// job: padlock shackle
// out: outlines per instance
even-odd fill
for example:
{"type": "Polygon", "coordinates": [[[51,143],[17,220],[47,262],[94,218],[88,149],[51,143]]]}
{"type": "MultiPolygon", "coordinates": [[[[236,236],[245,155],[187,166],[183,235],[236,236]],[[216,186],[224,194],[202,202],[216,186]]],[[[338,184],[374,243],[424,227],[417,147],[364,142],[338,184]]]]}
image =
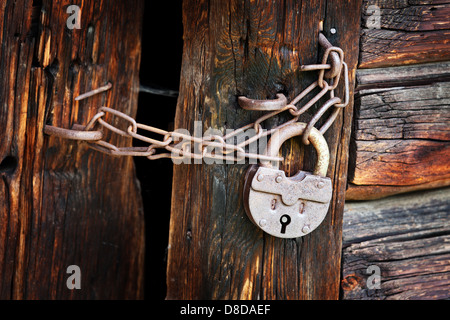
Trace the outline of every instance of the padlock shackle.
{"type": "MultiPolygon", "coordinates": [[[[276,131],[271,137],[267,144],[266,155],[274,157],[278,155],[280,149],[282,144],[289,139],[296,136],[302,135],[307,125],[306,123],[296,122],[283,127],[276,131]]],[[[330,157],[327,143],[320,131],[313,127],[309,135],[309,140],[316,150],[318,159],[313,174],[324,177],[326,176],[329,164],[330,157]]],[[[265,167],[278,169],[277,163],[275,161],[275,165],[269,161],[261,161],[261,165],[265,167]]]]}

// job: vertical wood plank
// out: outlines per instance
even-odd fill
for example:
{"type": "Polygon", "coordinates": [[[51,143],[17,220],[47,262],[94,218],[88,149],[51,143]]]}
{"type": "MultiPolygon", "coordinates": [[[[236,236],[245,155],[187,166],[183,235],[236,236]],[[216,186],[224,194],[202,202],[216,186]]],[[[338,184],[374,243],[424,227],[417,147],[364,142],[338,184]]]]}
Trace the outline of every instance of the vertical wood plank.
{"type": "MultiPolygon", "coordinates": [[[[144,223],[139,187],[131,158],[113,158],[88,149],[85,144],[43,135],[44,124],[70,128],[74,123],[85,124],[101,105],[106,105],[132,115],[136,112],[139,81],[141,15],[144,1],[113,2],[84,0],[42,1],[21,0],[16,1],[3,1],[0,5],[0,75],[0,126],[4,129],[0,134],[0,178],[0,298],[5,299],[134,299],[143,297],[144,223]],[[114,86],[112,91],[77,103],[73,98],[81,93],[103,85],[110,80],[114,86]],[[79,265],[81,272],[81,290],[69,290],[66,285],[67,269],[71,265],[79,265]],[[69,5],[78,5],[81,10],[81,29],[68,30],[66,23],[69,14],[65,11],[69,5]]],[[[111,135],[105,139],[124,147],[132,142],[111,135]]]]}
{"type": "MultiPolygon", "coordinates": [[[[332,155],[328,175],[333,179],[334,193],[329,213],[321,226],[305,238],[284,240],[277,239],[265,234],[251,223],[244,212],[242,196],[243,177],[248,166],[244,164],[183,164],[174,166],[167,277],[167,299],[338,299],[343,207],[347,173],[348,146],[351,126],[353,101],[349,105],[325,135],[332,155]]],[[[324,20],[325,32],[331,41],[346,52],[346,60],[351,71],[350,86],[354,85],[354,71],[357,63],[360,16],[360,1],[240,1],[195,1],[185,0],[183,9],[184,39],[183,62],[175,127],[187,129],[192,133],[194,120],[201,121],[203,131],[210,127],[218,129],[237,128],[255,120],[260,115],[241,109],[237,103],[237,96],[242,95],[257,99],[273,98],[277,92],[282,92],[292,98],[313,81],[317,74],[298,72],[300,64],[317,63],[319,58],[318,37],[320,20],[324,20]],[[333,27],[338,31],[334,36],[328,31],[333,27]]],[[[303,149],[298,139],[292,139],[283,146],[283,154],[287,160],[282,166],[290,176],[300,169],[312,170],[315,159],[313,149],[303,149]]],[[[287,120],[290,116],[283,115],[264,124],[269,127],[287,120]]],[[[315,106],[299,120],[307,122],[319,106],[315,106]]]]}

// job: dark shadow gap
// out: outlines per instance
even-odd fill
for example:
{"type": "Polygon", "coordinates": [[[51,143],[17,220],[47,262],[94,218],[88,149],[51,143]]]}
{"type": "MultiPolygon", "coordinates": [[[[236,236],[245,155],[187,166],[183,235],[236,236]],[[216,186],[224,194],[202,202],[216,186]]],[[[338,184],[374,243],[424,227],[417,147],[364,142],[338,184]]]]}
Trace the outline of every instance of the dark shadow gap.
{"type": "MultiPolygon", "coordinates": [[[[140,182],[144,207],[146,228],[145,279],[145,300],[164,300],[166,295],[166,264],[171,198],[173,162],[169,159],[150,160],[144,157],[135,157],[135,161],[137,176],[140,182]]],[[[183,42],[182,37],[182,24],[181,1],[145,1],[145,8],[142,35],[142,53],[140,73],[140,81],[142,85],[160,90],[178,91],[179,85],[183,42]]],[[[172,130],[177,100],[176,97],[140,92],[136,122],[167,130],[172,130]]],[[[135,141],[135,146],[147,146],[148,144],[135,141]]],[[[161,139],[164,137],[152,136],[143,132],[148,137],[161,139]]]]}

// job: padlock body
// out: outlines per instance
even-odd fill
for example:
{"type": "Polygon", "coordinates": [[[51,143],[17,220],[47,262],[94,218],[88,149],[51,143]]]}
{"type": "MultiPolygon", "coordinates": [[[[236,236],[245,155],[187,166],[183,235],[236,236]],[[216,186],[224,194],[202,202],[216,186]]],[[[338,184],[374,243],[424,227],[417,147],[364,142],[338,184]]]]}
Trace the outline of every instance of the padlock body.
{"type": "Polygon", "coordinates": [[[319,226],[326,216],[332,196],[332,186],[330,178],[317,176],[307,172],[301,171],[293,177],[286,177],[284,171],[265,167],[260,167],[256,170],[253,166],[251,174],[254,178],[249,177],[252,181],[245,186],[246,210],[247,214],[252,221],[264,231],[273,236],[283,238],[297,238],[305,235],[311,232],[319,226]]]}

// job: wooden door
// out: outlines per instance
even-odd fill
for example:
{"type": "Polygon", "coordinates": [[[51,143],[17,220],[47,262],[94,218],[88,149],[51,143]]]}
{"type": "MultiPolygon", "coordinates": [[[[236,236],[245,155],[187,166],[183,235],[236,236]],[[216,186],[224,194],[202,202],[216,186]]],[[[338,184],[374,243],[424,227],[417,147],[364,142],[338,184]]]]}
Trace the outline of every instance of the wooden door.
{"type": "MultiPolygon", "coordinates": [[[[0,199],[0,299],[138,299],[143,297],[144,227],[143,210],[132,157],[114,158],[89,149],[85,144],[44,135],[43,127],[47,124],[69,129],[74,123],[85,124],[102,105],[108,105],[133,116],[136,112],[139,81],[141,18],[144,2],[140,0],[126,1],[71,0],[67,1],[5,0],[0,2],[0,199]],[[81,93],[104,85],[109,81],[113,83],[113,90],[79,102],[73,100],[81,93]],[[69,266],[78,266],[80,274],[80,288],[69,288],[67,281],[75,269],[69,266]],[[67,10],[70,5],[78,7],[80,19],[79,28],[67,22],[74,12],[67,10]]],[[[111,142],[126,146],[132,141],[116,136],[111,136],[111,142]]]]}
{"type": "MultiPolygon", "coordinates": [[[[174,165],[174,170],[167,275],[167,299],[337,299],[339,295],[342,217],[347,177],[348,150],[353,108],[352,100],[325,135],[329,145],[331,159],[327,175],[333,182],[333,197],[326,219],[317,230],[303,238],[284,240],[267,235],[253,225],[244,212],[242,194],[243,180],[248,164],[188,164],[174,165]]],[[[271,99],[280,91],[291,99],[313,81],[314,75],[298,71],[300,65],[318,63],[320,56],[318,40],[320,21],[323,21],[324,33],[332,43],[342,48],[350,71],[350,96],[353,92],[355,66],[357,65],[361,1],[316,0],[312,1],[195,1],[185,0],[183,4],[184,44],[180,91],[174,128],[183,128],[193,132],[193,121],[201,121],[204,132],[208,128],[237,128],[255,120],[258,115],[239,108],[236,97],[242,95],[255,99],[271,99]]],[[[282,147],[287,160],[282,166],[289,176],[301,169],[312,170],[315,158],[311,149],[302,147],[299,139],[292,139],[282,147]]],[[[319,106],[317,106],[299,120],[307,121],[319,106]]],[[[281,117],[271,123],[273,125],[286,119],[281,117]]]]}

